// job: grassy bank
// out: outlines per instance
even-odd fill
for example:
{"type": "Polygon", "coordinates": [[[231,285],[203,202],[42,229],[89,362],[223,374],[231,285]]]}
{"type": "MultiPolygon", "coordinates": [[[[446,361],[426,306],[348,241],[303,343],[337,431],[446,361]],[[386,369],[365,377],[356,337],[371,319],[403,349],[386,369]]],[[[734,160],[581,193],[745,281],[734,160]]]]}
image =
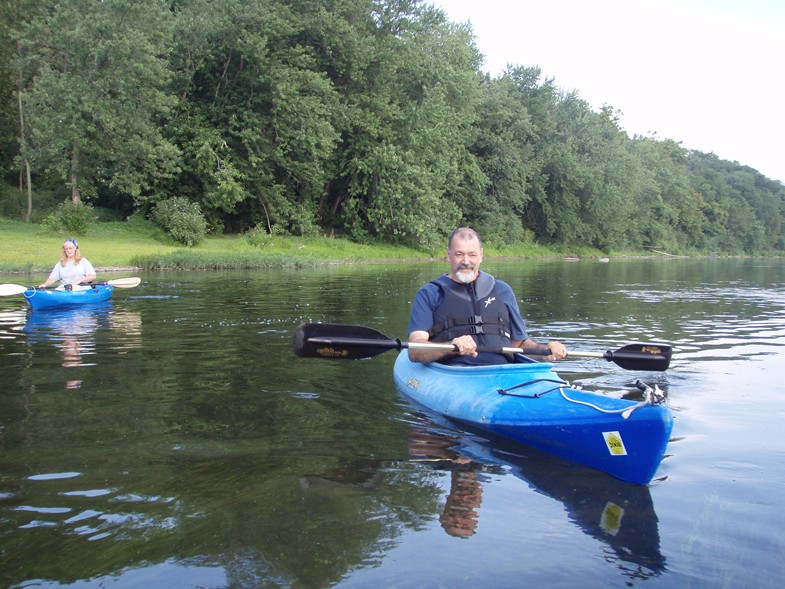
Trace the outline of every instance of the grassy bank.
{"type": "MultiPolygon", "coordinates": [[[[445,251],[427,251],[385,244],[360,245],[341,238],[321,237],[310,238],[273,236],[252,244],[242,235],[210,237],[195,247],[189,248],[174,243],[148,222],[104,222],[92,226],[86,236],[76,236],[83,254],[98,268],[178,269],[223,269],[289,267],[309,267],[327,264],[441,258],[445,251]]],[[[0,250],[0,272],[13,273],[33,273],[48,272],[60,256],[60,248],[65,236],[43,229],[38,225],[0,219],[0,231],[3,246],[0,250]]],[[[501,248],[486,244],[485,253],[487,257],[541,258],[569,255],[602,256],[600,252],[593,250],[561,252],[532,244],[501,248]]]]}

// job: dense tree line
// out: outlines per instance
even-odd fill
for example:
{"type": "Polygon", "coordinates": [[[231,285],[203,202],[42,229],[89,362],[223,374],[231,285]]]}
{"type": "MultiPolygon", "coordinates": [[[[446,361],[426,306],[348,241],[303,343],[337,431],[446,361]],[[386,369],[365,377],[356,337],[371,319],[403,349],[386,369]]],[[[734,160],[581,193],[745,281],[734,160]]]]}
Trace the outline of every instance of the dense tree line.
{"type": "Polygon", "coordinates": [[[626,135],[613,108],[594,110],[575,92],[565,92],[534,67],[515,66],[493,78],[481,72],[481,59],[468,26],[450,22],[441,11],[420,0],[168,0],[21,0],[3,4],[2,48],[0,146],[8,183],[39,188],[69,187],[70,197],[127,214],[150,211],[160,202],[179,196],[198,204],[213,230],[236,232],[256,227],[271,233],[335,232],[359,241],[384,240],[433,247],[458,223],[472,224],[497,244],[526,241],[592,246],[605,250],[648,247],[674,251],[782,251],[785,187],[750,168],[684,148],[670,140],[626,135]]]}

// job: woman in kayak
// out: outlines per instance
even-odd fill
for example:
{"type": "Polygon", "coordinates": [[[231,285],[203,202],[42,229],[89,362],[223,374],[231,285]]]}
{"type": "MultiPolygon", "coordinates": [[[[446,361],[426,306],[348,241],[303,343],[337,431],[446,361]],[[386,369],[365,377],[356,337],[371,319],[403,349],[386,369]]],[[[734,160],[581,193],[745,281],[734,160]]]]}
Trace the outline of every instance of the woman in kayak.
{"type": "Polygon", "coordinates": [[[79,246],[75,239],[70,238],[65,240],[62,246],[63,255],[60,260],[54,267],[47,280],[38,287],[45,288],[58,281],[64,285],[67,290],[71,290],[73,286],[93,282],[96,278],[96,274],[93,266],[87,259],[82,257],[79,248],[79,246]]]}
{"type": "Polygon", "coordinates": [[[439,362],[455,364],[504,364],[510,359],[501,353],[477,352],[477,346],[508,347],[523,348],[527,354],[543,356],[546,361],[559,360],[567,355],[566,347],[558,341],[551,341],[547,345],[539,344],[529,338],[514,294],[510,286],[479,269],[484,254],[479,235],[472,229],[463,227],[453,231],[448,241],[447,256],[452,270],[420,288],[412,305],[407,339],[411,342],[449,342],[456,346],[456,351],[409,348],[409,359],[414,362],[439,362]]]}

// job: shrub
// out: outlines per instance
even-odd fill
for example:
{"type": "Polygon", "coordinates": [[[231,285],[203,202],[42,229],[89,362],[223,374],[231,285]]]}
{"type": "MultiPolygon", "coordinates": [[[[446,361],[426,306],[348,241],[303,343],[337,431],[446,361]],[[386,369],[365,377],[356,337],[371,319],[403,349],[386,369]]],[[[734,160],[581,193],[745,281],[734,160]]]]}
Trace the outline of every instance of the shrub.
{"type": "Polygon", "coordinates": [[[95,207],[96,216],[99,222],[121,222],[123,219],[123,214],[119,211],[103,207],[95,207]]]}
{"type": "Polygon", "coordinates": [[[276,237],[286,235],[286,232],[278,225],[274,225],[270,234],[263,228],[257,225],[257,226],[247,231],[244,236],[245,242],[252,247],[265,248],[273,245],[276,237]]]}
{"type": "Polygon", "coordinates": [[[197,244],[205,237],[207,230],[207,223],[198,204],[181,197],[174,197],[158,203],[151,213],[151,219],[177,242],[190,246],[197,244]]]}
{"type": "Polygon", "coordinates": [[[26,193],[10,186],[0,185],[0,216],[10,219],[19,220],[24,219],[26,208],[26,193]]]}
{"type": "MultiPolygon", "coordinates": [[[[32,201],[31,223],[42,223],[44,218],[54,213],[59,205],[70,195],[67,191],[59,189],[57,190],[34,190],[31,195],[32,201]]],[[[25,220],[27,209],[27,192],[12,186],[0,183],[0,216],[15,220],[25,220]]]]}
{"type": "Polygon", "coordinates": [[[86,233],[89,227],[97,221],[97,216],[92,206],[81,202],[74,202],[69,200],[59,204],[53,213],[44,218],[41,224],[44,227],[62,233],[82,235],[86,233]]]}

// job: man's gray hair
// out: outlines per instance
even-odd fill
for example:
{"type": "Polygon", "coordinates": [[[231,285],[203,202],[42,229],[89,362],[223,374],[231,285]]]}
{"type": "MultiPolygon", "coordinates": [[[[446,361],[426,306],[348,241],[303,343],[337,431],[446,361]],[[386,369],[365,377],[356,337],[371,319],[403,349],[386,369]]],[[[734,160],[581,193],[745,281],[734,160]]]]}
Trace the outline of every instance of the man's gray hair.
{"type": "Polygon", "coordinates": [[[474,230],[470,228],[466,227],[459,227],[452,232],[449,237],[448,242],[448,249],[452,248],[453,239],[457,237],[462,240],[468,240],[466,239],[476,238],[482,248],[482,243],[479,234],[474,230]]]}

